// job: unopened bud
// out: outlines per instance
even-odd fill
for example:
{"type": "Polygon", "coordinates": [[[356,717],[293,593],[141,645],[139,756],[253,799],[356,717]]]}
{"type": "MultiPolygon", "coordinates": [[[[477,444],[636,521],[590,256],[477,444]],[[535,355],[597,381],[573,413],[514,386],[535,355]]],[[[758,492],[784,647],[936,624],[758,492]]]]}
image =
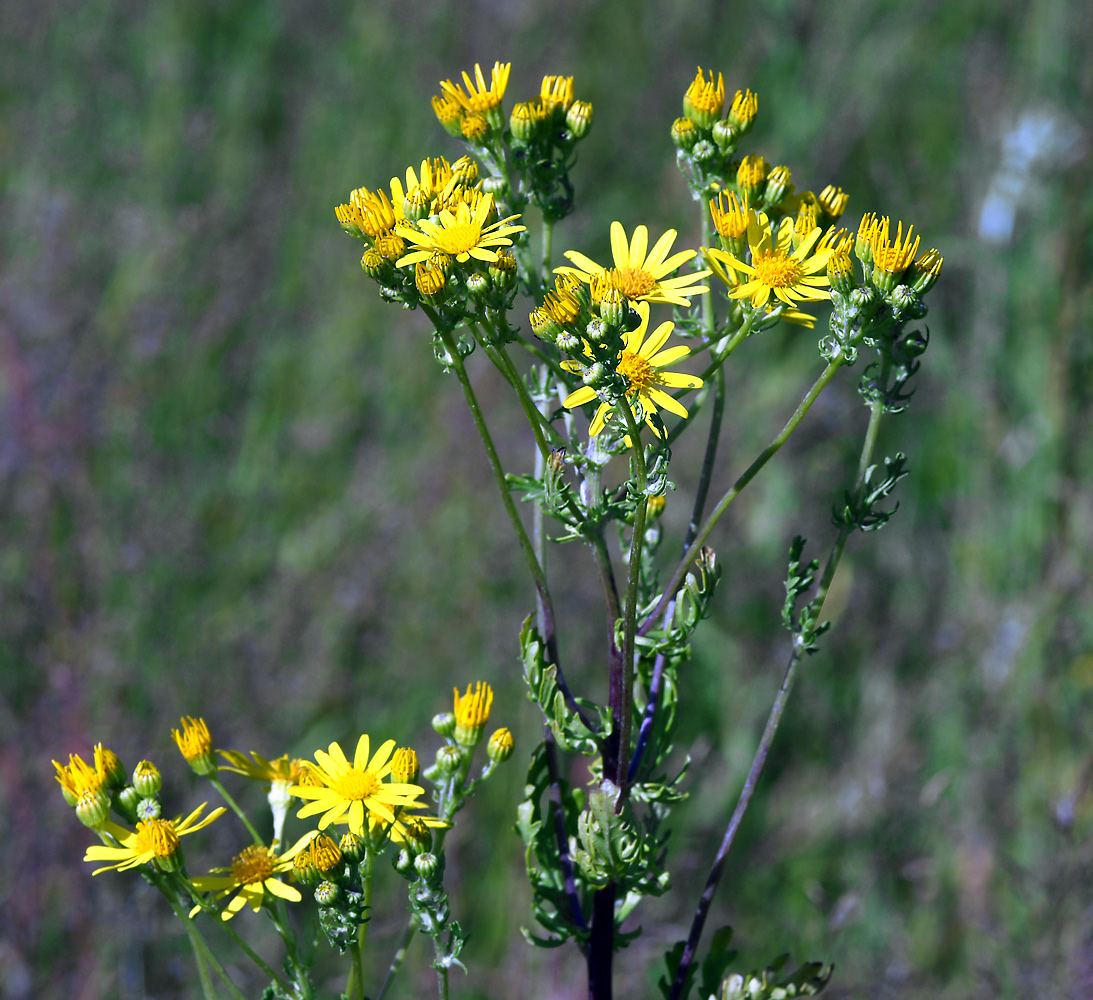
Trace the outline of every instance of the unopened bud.
{"type": "Polygon", "coordinates": [[[496,763],[503,763],[511,757],[514,749],[514,738],[509,729],[502,727],[495,731],[490,738],[487,745],[487,755],[490,760],[496,763]]]}
{"type": "Polygon", "coordinates": [[[437,856],[431,853],[423,853],[418,855],[414,860],[414,868],[420,878],[427,882],[431,882],[435,880],[438,874],[442,874],[443,870],[442,863],[437,856]]]}
{"type": "Polygon", "coordinates": [[[434,730],[443,737],[450,737],[454,731],[456,723],[454,714],[449,712],[435,714],[431,723],[434,730]]]}
{"type": "Polygon", "coordinates": [[[136,809],[136,813],[138,820],[145,821],[162,818],[162,806],[158,799],[153,797],[147,797],[141,799],[138,803],[136,809]]]}
{"type": "Polygon", "coordinates": [[[358,863],[365,855],[365,841],[361,836],[349,831],[348,831],[340,838],[339,845],[339,849],[345,859],[352,863],[358,863]]]}
{"type": "Polygon", "coordinates": [[[566,115],[566,125],[575,140],[583,139],[589,132],[593,119],[593,108],[591,103],[577,100],[571,105],[566,115]]]}
{"type": "Polygon", "coordinates": [[[94,829],[100,828],[105,822],[109,815],[110,801],[109,796],[104,787],[97,790],[84,792],[77,800],[75,807],[77,817],[84,825],[94,829]]]}
{"type": "Polygon", "coordinates": [[[154,797],[160,792],[162,785],[162,778],[156,766],[149,761],[143,760],[137,764],[133,771],[132,784],[142,798],[154,797]]]}
{"type": "Polygon", "coordinates": [[[322,881],[314,888],[314,897],[317,904],[323,907],[332,907],[337,903],[340,895],[340,890],[337,884],[327,881],[322,881]]]}
{"type": "Polygon", "coordinates": [[[700,134],[692,119],[685,117],[675,119],[671,128],[671,138],[676,147],[688,153],[700,138],[700,134]]]}

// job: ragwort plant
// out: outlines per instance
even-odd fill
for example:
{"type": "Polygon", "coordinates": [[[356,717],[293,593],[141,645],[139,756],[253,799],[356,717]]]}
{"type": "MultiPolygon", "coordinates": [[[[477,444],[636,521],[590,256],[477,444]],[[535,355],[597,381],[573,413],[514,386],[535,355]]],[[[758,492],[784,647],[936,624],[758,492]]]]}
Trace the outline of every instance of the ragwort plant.
{"type": "MultiPolygon", "coordinates": [[[[612,222],[608,265],[570,249],[554,267],[554,226],[573,210],[575,150],[592,125],[592,105],[576,99],[572,77],[548,76],[537,95],[503,112],[511,65],[496,63],[488,81],[479,66],[432,99],[438,121],[468,149],[456,162],[430,157],[377,190],[360,187],[335,212],[344,230],[364,244],[362,267],[383,299],[427,316],[435,358],[460,384],[533,585],[534,609],[519,631],[519,656],[529,695],[543,717],[514,826],[524,845],[536,930],[523,929],[534,946],[576,945],[587,962],[589,998],[611,998],[613,955],[640,934],[640,901],[669,890],[667,819],[686,794],[686,766],[674,773],[668,761],[686,731],[676,709],[692,636],[709,612],[722,568],[708,543],[726,511],[793,434],[830,381],[871,349],[858,386],[867,411],[859,460],[833,508],[833,536],[824,559],[806,559],[802,537],[791,543],[782,622],[792,640],[784,675],[687,935],[665,956],[664,997],[777,998],[817,993],[832,973],[819,962],[786,972],[783,957],[761,971],[735,971],[728,927],[715,932],[700,960],[703,927],[727,857],[754,793],[802,662],[826,629],[823,607],[849,537],[884,526],[895,510],[889,497],[906,471],[905,457],[874,458],[883,418],[904,411],[928,334],[916,326],[944,259],[900,223],[866,212],[856,230],[838,227],[849,197],[838,187],[798,191],[787,168],[738,151],[759,110],[755,94],[738,90],[725,113],[724,77],[699,70],[670,129],[678,165],[700,210],[702,246],[675,251],[676,229],[651,242],[647,226],[612,222]],[[816,309],[828,301],[827,332],[816,340],[821,368],[776,435],[715,502],[709,494],[725,409],[725,367],[747,340],[783,322],[815,337],[816,309]],[[606,703],[574,692],[565,678],[545,557],[548,540],[587,545],[603,592],[604,646],[588,658],[602,664],[606,703]],[[477,349],[509,385],[535,441],[529,472],[503,467],[466,370],[477,349]],[[673,483],[672,448],[703,411],[708,414],[706,444],[686,536],[665,548],[660,516],[673,483]],[[588,781],[580,787],[564,779],[571,757],[585,757],[588,781]],[[532,301],[527,331],[516,320],[518,295],[532,301]],[[533,205],[541,233],[535,242],[526,223],[533,205]],[[530,531],[517,510],[518,499],[531,504],[530,531]]],[[[472,758],[489,718],[493,691],[478,683],[432,721],[444,744],[421,777],[433,785],[433,811],[426,810],[415,751],[360,736],[351,759],[336,742],[306,761],[221,750],[219,767],[205,722],[187,717],[173,736],[184,757],[238,816],[252,842],[226,866],[192,878],[179,840],[220,817],[224,807],[171,821],[162,817],[160,772],[145,760],[128,776],[112,752],[97,745],[92,765],[75,756],[57,774],[68,802],[101,839],[85,856],[106,869],[134,869],[163,894],[189,935],[205,996],[215,995],[214,975],[235,998],[242,995],[205,940],[203,926],[220,928],[269,977],[268,997],[303,998],[317,995],[309,973],[313,942],[302,942],[288,908],[311,896],[328,943],[350,958],[345,997],[365,997],[360,951],[366,943],[375,860],[386,851],[408,886],[407,927],[375,998],[385,997],[417,932],[430,936],[441,998],[465,940],[443,887],[445,835],[469,796],[514,749],[512,733],[499,728],[487,742],[487,763],[472,779],[472,758]],[[230,919],[248,906],[270,919],[285,945],[282,972],[270,968],[236,932],[230,919]],[[263,837],[219,781],[219,770],[268,784],[273,836],[263,837]],[[320,818],[289,846],[282,834],[290,805],[300,798],[299,819],[320,818]]]]}

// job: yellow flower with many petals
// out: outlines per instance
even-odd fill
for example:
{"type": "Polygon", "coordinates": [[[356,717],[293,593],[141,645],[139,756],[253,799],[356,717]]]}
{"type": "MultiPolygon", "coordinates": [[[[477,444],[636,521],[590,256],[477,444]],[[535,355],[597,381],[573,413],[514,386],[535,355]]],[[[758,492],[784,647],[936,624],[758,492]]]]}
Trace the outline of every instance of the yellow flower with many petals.
{"type": "MultiPolygon", "coordinates": [[[[688,374],[662,371],[665,367],[690,355],[690,349],[682,345],[661,351],[675,326],[672,322],[663,322],[646,340],[650,311],[648,302],[635,305],[640,317],[639,327],[624,336],[624,349],[619,354],[616,368],[627,380],[626,398],[636,419],[643,419],[658,437],[662,434],[653,419],[658,407],[685,418],[689,414],[684,406],[663,388],[693,389],[703,385],[702,379],[688,374]]],[[[613,403],[604,400],[595,414],[588,430],[591,437],[601,432],[615,407],[613,403]]],[[[562,404],[568,408],[585,405],[598,397],[593,387],[585,386],[568,395],[562,404]]],[[[575,361],[566,361],[561,365],[570,372],[581,373],[584,366],[575,361]]]]}
{"type": "Polygon", "coordinates": [[[486,195],[479,200],[473,212],[465,202],[458,204],[453,211],[445,209],[439,213],[439,223],[424,219],[418,223],[420,231],[402,226],[396,229],[397,234],[416,248],[397,260],[398,267],[429,259],[436,251],[455,258],[459,263],[465,263],[472,257],[493,264],[497,259],[497,248],[511,246],[510,234],[523,231],[526,227],[508,224],[520,216],[512,216],[487,226],[486,220],[493,207],[493,195],[486,195]]]}
{"type": "Polygon", "coordinates": [[[112,822],[107,822],[102,829],[119,842],[120,846],[94,845],[88,847],[84,857],[85,861],[108,861],[113,862],[95,870],[92,874],[96,875],[107,870],[128,870],[152,861],[160,868],[168,871],[177,869],[180,849],[179,837],[204,828],[225,812],[225,807],[219,807],[200,820],[198,819],[208,803],[203,803],[183,820],[179,818],[172,820],[154,819],[138,822],[135,831],[130,831],[112,822]]]}
{"type": "MultiPolygon", "coordinates": [[[[291,871],[297,854],[309,846],[315,834],[311,831],[303,836],[287,851],[280,855],[261,844],[251,845],[234,857],[229,867],[212,869],[209,875],[191,879],[194,886],[199,892],[215,892],[217,901],[236,892],[221,914],[221,919],[227,921],[249,904],[256,913],[260,908],[267,893],[296,903],[303,899],[299,891],[281,881],[277,876],[291,871]]],[[[202,908],[199,904],[190,911],[191,918],[202,908]]]]}
{"type": "Polygon", "coordinates": [[[488,87],[479,63],[475,65],[475,77],[474,81],[464,70],[462,75],[466,90],[450,81],[442,81],[440,86],[447,97],[456,101],[469,113],[488,113],[499,107],[505,92],[512,64],[495,62],[492,72],[490,85],[488,87]]]}
{"type": "Polygon", "coordinates": [[[367,734],[360,736],[351,764],[338,743],[330,743],[327,753],[319,749],[315,753],[316,763],[307,765],[311,778],[318,778],[321,785],[301,784],[290,787],[291,794],[309,801],[297,814],[301,819],[322,813],[318,828],[324,830],[335,821],[347,820],[351,831],[358,835],[363,835],[366,814],[392,824],[396,819],[395,810],[420,808],[417,800],[425,790],[416,784],[383,781],[392,769],[391,758],[395,740],[387,740],[369,760],[370,741],[367,734]]]}
{"type": "Polygon", "coordinates": [[[817,226],[793,249],[794,219],[784,218],[774,239],[766,214],[752,212],[748,223],[748,243],[751,251],[750,264],[727,252],[716,249],[707,249],[703,251],[708,262],[717,261],[727,268],[744,276],[744,280],[729,289],[730,298],[747,298],[756,310],[765,307],[772,294],[792,308],[800,301],[814,301],[830,298],[829,283],[825,270],[832,249],[824,248],[812,252],[822,233],[817,226]]]}
{"type": "MultiPolygon", "coordinates": [[[[632,302],[641,301],[689,306],[689,296],[708,292],[708,286],[693,284],[711,272],[704,270],[673,278],[665,277],[696,256],[696,251],[690,249],[668,256],[678,232],[669,229],[649,251],[648,246],[648,228],[642,224],[636,228],[632,239],[628,242],[622,223],[613,221],[610,232],[614,267],[610,274],[610,283],[632,302]]],[[[559,267],[554,272],[572,274],[588,284],[608,270],[578,251],[570,250],[563,254],[577,267],[559,267]]]]}

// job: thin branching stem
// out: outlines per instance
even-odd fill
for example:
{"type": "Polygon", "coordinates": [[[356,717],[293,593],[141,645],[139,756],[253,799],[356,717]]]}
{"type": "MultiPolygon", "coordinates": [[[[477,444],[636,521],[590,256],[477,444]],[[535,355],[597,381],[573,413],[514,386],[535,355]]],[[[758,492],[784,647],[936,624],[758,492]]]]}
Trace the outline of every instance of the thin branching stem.
{"type": "MultiPolygon", "coordinates": [[[[700,898],[680,963],[669,996],[669,1000],[680,1000],[689,971],[695,959],[698,945],[709,909],[723,872],[725,862],[757,786],[795,681],[799,665],[807,647],[806,638],[799,634],[795,638],[784,675],[770,712],[753,761],[700,898]]],[[[853,526],[846,525],[840,529],[827,559],[813,600],[817,616],[821,613],[853,526]]],[[[876,401],[872,405],[852,495],[860,500],[865,487],[865,477],[870,464],[884,408],[882,401],[876,401]]]]}

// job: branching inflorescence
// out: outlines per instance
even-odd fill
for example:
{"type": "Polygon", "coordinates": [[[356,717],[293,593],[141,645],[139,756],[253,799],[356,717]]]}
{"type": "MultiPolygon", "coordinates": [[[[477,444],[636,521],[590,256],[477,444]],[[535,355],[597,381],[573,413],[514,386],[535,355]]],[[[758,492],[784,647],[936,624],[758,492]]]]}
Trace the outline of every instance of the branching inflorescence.
{"type": "MultiPolygon", "coordinates": [[[[874,349],[859,386],[868,413],[858,465],[835,500],[833,538],[826,559],[805,561],[803,538],[791,544],[783,622],[792,642],[785,674],[686,938],[668,953],[661,985],[668,1000],[680,1000],[697,986],[704,998],[787,997],[819,992],[831,971],[815,962],[785,974],[779,964],[751,973],[734,972],[727,928],[713,934],[699,962],[704,926],[726,859],[754,792],[804,655],[817,651],[827,594],[851,534],[881,527],[895,511],[889,496],[906,471],[904,455],[875,460],[882,417],[903,411],[928,335],[915,327],[944,260],[936,249],[920,253],[912,228],[868,212],[855,231],[838,227],[849,197],[838,187],[798,191],[788,168],[737,152],[758,112],[758,98],[746,89],[727,102],[723,76],[698,70],[670,132],[680,168],[700,209],[702,246],[677,250],[674,228],[651,244],[647,225],[610,224],[610,265],[571,249],[553,266],[554,226],[573,210],[575,148],[592,127],[592,106],[576,99],[572,77],[547,76],[537,95],[504,111],[510,64],[443,83],[432,104],[442,127],[467,147],[460,159],[430,158],[374,190],[360,187],[335,212],[344,230],[364,244],[362,268],[384,298],[428,317],[436,359],[461,385],[529,575],[534,609],[519,631],[519,662],[543,723],[514,825],[524,844],[536,928],[523,931],[531,943],[553,948],[571,941],[586,957],[590,998],[611,997],[613,955],[640,933],[640,901],[669,890],[667,819],[686,794],[686,765],[674,772],[668,762],[684,730],[677,703],[692,636],[710,610],[722,569],[709,543],[727,509],[789,439],[837,373],[874,349]],[[725,405],[725,365],[746,340],[782,322],[812,331],[827,312],[816,378],[784,415],[782,428],[715,502],[708,495],[725,405]],[[582,657],[581,667],[602,664],[603,689],[597,699],[573,691],[560,658],[546,551],[548,517],[556,526],[553,542],[580,541],[592,555],[603,597],[604,646],[582,657]],[[534,442],[530,472],[509,472],[502,465],[467,371],[467,360],[478,348],[511,389],[534,442]],[[660,516],[673,483],[672,446],[705,409],[711,417],[686,538],[666,556],[660,516]],[[520,293],[532,300],[526,332],[512,319],[520,293]],[[567,781],[569,757],[587,758],[582,786],[567,781]],[[516,505],[521,498],[533,507],[529,530],[516,505]],[[542,235],[533,246],[529,209],[542,235]]],[[[235,940],[270,976],[274,996],[310,997],[312,984],[284,908],[310,889],[328,940],[353,958],[346,994],[364,996],[360,956],[368,922],[375,857],[390,847],[410,889],[407,932],[379,994],[384,995],[416,930],[431,936],[442,998],[465,939],[443,889],[445,833],[470,794],[515,747],[508,729],[492,734],[482,774],[471,778],[471,758],[489,717],[493,692],[483,685],[455,694],[454,710],[432,720],[446,744],[422,776],[434,785],[434,811],[426,811],[415,752],[360,736],[351,759],[336,742],[309,762],[219,750],[223,769],[268,784],[274,836],[261,837],[221,784],[207,727],[189,718],[174,736],[183,755],[242,819],[253,841],[226,866],[190,879],[179,842],[225,812],[163,820],[158,770],[142,761],[129,779],[110,752],[97,747],[93,766],[74,756],[57,777],[80,818],[103,838],[86,856],[111,868],[139,868],[185,922],[206,987],[213,971],[234,988],[191,920],[205,912],[222,925],[248,905],[270,916],[286,944],[285,976],[275,973],[234,934],[235,940]],[[317,827],[283,848],[282,832],[292,799],[304,800],[299,818],[319,817],[317,827]]]]}

